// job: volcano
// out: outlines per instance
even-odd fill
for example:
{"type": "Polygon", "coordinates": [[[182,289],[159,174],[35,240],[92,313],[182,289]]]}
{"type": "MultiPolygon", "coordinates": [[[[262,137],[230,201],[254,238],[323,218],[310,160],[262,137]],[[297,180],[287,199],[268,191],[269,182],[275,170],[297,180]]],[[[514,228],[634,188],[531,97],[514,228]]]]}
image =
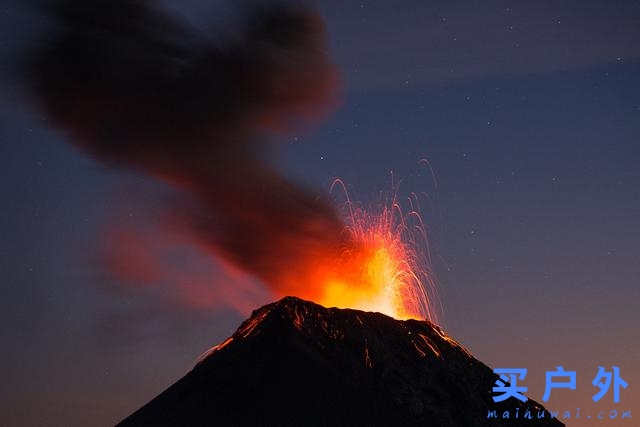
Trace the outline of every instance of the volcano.
{"type": "Polygon", "coordinates": [[[398,320],[379,313],[325,307],[293,297],[287,297],[255,311],[229,339],[205,353],[189,373],[154,399],[120,423],[121,427],[136,426],[467,426],[563,426],[559,420],[550,418],[549,412],[531,399],[523,403],[513,397],[495,404],[491,392],[498,376],[437,326],[427,321],[398,320]],[[522,418],[528,408],[533,419],[522,418]],[[511,419],[501,418],[506,410],[510,413],[511,419]],[[497,412],[497,418],[488,418],[488,413],[497,412]],[[544,410],[544,418],[536,418],[544,410]]]}

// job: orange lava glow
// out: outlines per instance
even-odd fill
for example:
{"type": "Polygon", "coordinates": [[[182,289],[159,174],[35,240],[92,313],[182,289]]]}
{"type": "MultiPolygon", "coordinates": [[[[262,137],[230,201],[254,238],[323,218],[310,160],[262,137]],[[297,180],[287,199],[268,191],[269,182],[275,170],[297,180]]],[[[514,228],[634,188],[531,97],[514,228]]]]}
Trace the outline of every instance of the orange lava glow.
{"type": "MultiPolygon", "coordinates": [[[[323,290],[312,299],[325,306],[380,312],[398,319],[425,319],[437,323],[438,303],[437,290],[431,272],[425,226],[419,213],[413,208],[405,214],[395,196],[376,212],[369,212],[351,202],[347,197],[345,208],[347,215],[347,230],[355,243],[355,247],[344,251],[338,260],[319,273],[319,280],[324,282],[315,288],[323,290]]],[[[339,186],[346,192],[344,185],[339,179],[333,184],[339,186]]]]}
{"type": "MultiPolygon", "coordinates": [[[[438,325],[441,312],[436,283],[433,277],[426,229],[419,211],[417,195],[410,197],[404,204],[408,209],[403,209],[395,191],[375,209],[367,209],[351,201],[341,180],[336,180],[331,188],[341,190],[345,198],[337,226],[326,227],[313,224],[284,236],[279,232],[269,233],[270,227],[261,228],[266,235],[256,237],[260,244],[245,257],[234,257],[201,239],[201,234],[192,232],[169,218],[158,224],[133,225],[127,229],[109,229],[105,258],[107,269],[125,285],[116,289],[139,293],[158,288],[171,304],[177,304],[198,310],[208,310],[224,306],[230,307],[245,315],[257,306],[271,299],[293,296],[312,301],[327,307],[348,308],[382,313],[401,320],[408,319],[428,320],[438,325]],[[217,261],[214,269],[210,264],[213,258],[217,261]],[[309,231],[310,239],[300,230],[309,231]]],[[[247,233],[245,238],[250,239],[253,234],[247,233]]]]}

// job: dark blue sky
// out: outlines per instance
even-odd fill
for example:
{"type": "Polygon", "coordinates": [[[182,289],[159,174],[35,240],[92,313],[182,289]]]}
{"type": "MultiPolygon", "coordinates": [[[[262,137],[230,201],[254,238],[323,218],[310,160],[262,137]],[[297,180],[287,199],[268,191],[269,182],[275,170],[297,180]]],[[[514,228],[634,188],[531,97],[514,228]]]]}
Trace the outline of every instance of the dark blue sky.
{"type": "MultiPolygon", "coordinates": [[[[445,329],[491,367],[528,367],[531,396],[539,399],[544,391],[544,372],[559,366],[578,371],[578,390],[554,390],[548,406],[560,410],[636,409],[640,400],[638,277],[640,270],[640,41],[640,3],[596,1],[478,2],[321,2],[319,6],[327,21],[332,52],[344,75],[343,103],[333,116],[309,133],[285,140],[276,159],[289,175],[326,193],[333,178],[343,178],[353,198],[370,205],[390,186],[390,171],[403,182],[400,193],[425,192],[432,202],[423,206],[443,300],[445,329]],[[597,404],[590,403],[595,390],[590,384],[599,366],[619,366],[629,388],[621,392],[621,404],[611,404],[610,395],[597,404]],[[425,157],[435,172],[437,187],[427,169],[417,165],[425,157]]],[[[1,215],[0,364],[2,368],[0,425],[105,425],[117,421],[154,396],[190,369],[198,355],[231,334],[246,315],[222,304],[198,310],[174,302],[165,287],[122,292],[95,262],[103,241],[105,225],[115,222],[143,223],[162,187],[142,177],[105,168],[79,153],[29,109],[12,68],[20,54],[46,31],[46,22],[25,6],[8,3],[0,7],[0,43],[3,81],[0,102],[1,215]]],[[[197,25],[215,22],[234,28],[223,3],[192,0],[170,5],[197,25]]],[[[216,273],[207,260],[197,259],[197,267],[216,273]]],[[[270,302],[266,293],[256,300],[270,302]]]]}

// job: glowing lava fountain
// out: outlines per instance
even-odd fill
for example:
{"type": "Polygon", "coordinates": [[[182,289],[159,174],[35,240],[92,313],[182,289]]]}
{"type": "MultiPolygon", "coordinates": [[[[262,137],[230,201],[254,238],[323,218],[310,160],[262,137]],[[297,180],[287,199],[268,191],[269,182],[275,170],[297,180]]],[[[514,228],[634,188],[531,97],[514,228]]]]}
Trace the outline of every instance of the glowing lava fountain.
{"type": "Polygon", "coordinates": [[[354,242],[357,249],[345,250],[336,262],[323,273],[324,281],[323,292],[314,299],[319,303],[328,307],[348,308],[380,312],[398,319],[426,319],[438,324],[438,316],[441,311],[436,282],[433,277],[426,227],[417,208],[418,197],[414,194],[408,200],[410,210],[404,212],[397,198],[397,191],[375,211],[369,211],[351,201],[343,182],[337,178],[332,186],[332,193],[336,186],[344,192],[346,199],[344,206],[346,221],[346,231],[354,242]]]}

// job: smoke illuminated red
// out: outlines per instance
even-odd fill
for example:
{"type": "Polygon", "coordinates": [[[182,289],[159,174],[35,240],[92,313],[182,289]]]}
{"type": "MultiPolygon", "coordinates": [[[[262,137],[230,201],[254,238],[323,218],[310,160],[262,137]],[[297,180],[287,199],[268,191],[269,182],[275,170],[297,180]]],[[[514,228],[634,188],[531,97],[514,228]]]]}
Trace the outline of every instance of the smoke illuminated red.
{"type": "Polygon", "coordinates": [[[416,317],[434,320],[435,290],[428,267],[425,230],[419,215],[412,209],[406,216],[395,199],[370,213],[347,200],[344,218],[331,202],[288,178],[267,161],[274,135],[299,130],[299,125],[318,118],[335,103],[340,73],[330,60],[321,16],[305,5],[279,4],[242,8],[246,18],[238,35],[220,46],[162,10],[157,3],[100,1],[58,0],[50,10],[60,29],[34,52],[30,73],[34,96],[53,124],[65,129],[71,142],[106,164],[139,172],[168,184],[173,190],[170,226],[180,238],[160,239],[163,244],[146,246],[140,242],[157,240],[153,235],[141,241],[127,234],[111,236],[112,256],[106,257],[113,271],[134,280],[172,282],[180,289],[175,298],[202,309],[224,301],[240,308],[247,299],[244,285],[223,286],[187,262],[174,269],[175,247],[187,244],[222,265],[245,275],[248,282],[259,280],[275,296],[293,295],[326,305],[379,311],[400,318],[416,317]]]}
{"type": "Polygon", "coordinates": [[[206,310],[226,305],[247,313],[264,301],[260,299],[293,295],[331,307],[348,308],[380,312],[399,319],[427,319],[438,324],[440,309],[437,288],[431,269],[426,227],[417,208],[417,196],[407,199],[408,211],[404,211],[394,190],[388,199],[369,209],[351,201],[341,180],[336,180],[332,188],[343,194],[346,200],[342,206],[343,222],[340,242],[321,246],[316,239],[282,240],[274,241],[271,253],[260,256],[260,260],[268,260],[268,275],[256,275],[268,289],[260,290],[251,273],[226,257],[214,246],[201,244],[204,239],[193,234],[193,230],[181,228],[175,224],[166,227],[170,220],[159,223],[154,227],[137,227],[126,230],[108,229],[107,265],[112,273],[130,283],[164,284],[165,289],[170,283],[175,290],[172,295],[193,308],[206,310]],[[218,261],[218,270],[207,267],[212,254],[218,261]]]}

